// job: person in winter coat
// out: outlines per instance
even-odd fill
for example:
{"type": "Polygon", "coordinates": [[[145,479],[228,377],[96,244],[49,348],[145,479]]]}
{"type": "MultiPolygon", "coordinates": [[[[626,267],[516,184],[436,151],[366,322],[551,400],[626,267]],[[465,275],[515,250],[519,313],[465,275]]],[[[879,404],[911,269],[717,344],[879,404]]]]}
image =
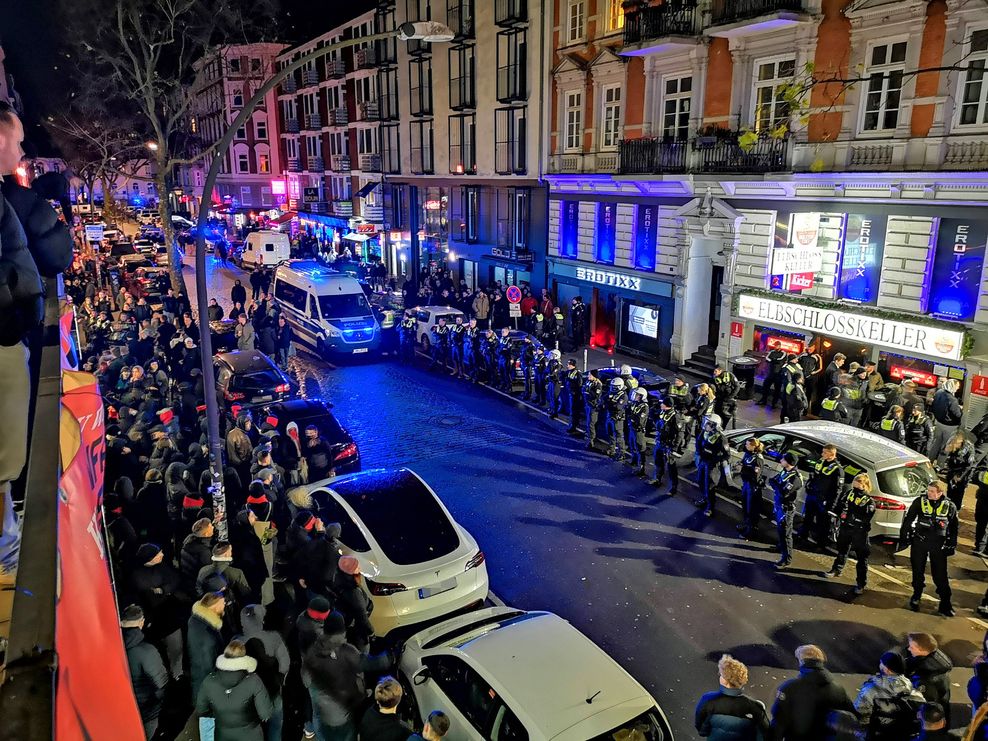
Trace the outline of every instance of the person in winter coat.
{"type": "Polygon", "coordinates": [[[921,692],[927,702],[940,704],[944,708],[949,724],[951,691],[950,687],[949,674],[953,667],[952,662],[939,647],[937,640],[928,633],[908,633],[907,654],[905,660],[905,672],[912,680],[913,685],[921,692]]]}
{"type": "Polygon", "coordinates": [[[360,724],[360,738],[364,741],[407,741],[412,730],[403,723],[397,714],[397,709],[403,695],[403,690],[400,683],[391,676],[384,676],[377,684],[374,691],[375,706],[365,712],[360,724]]]}
{"type": "Polygon", "coordinates": [[[158,719],[169,676],[157,649],[145,640],[143,629],[145,622],[143,610],[138,605],[129,605],[123,612],[120,624],[135,698],[143,722],[146,739],[150,740],[154,734],[158,724],[158,719]]]}
{"type": "Polygon", "coordinates": [[[246,289],[242,284],[241,280],[237,279],[231,289],[231,300],[234,305],[240,304],[241,307],[246,304],[247,294],[246,289]]]}
{"type": "Polygon", "coordinates": [[[179,565],[180,573],[188,593],[195,593],[197,580],[201,570],[212,563],[212,540],[215,530],[213,523],[207,518],[201,518],[193,524],[192,531],[184,540],[181,548],[179,565]]]}
{"type": "Polygon", "coordinates": [[[307,463],[309,474],[309,481],[314,482],[334,476],[335,472],[332,465],[332,459],[329,447],[322,438],[319,429],[314,425],[308,425],[305,430],[305,439],[302,445],[302,451],[307,463]]]}
{"type": "Polygon", "coordinates": [[[216,586],[225,585],[228,589],[227,598],[230,603],[238,608],[251,602],[255,594],[242,570],[233,566],[234,554],[233,548],[229,542],[220,541],[212,548],[211,563],[201,569],[196,579],[196,588],[197,594],[202,595],[211,591],[217,591],[216,586]],[[222,577],[222,581],[215,578],[222,577]]]}
{"type": "Polygon", "coordinates": [[[194,698],[198,698],[202,683],[214,667],[216,658],[222,654],[226,643],[223,633],[223,615],[226,603],[222,594],[210,592],[206,594],[197,602],[193,604],[191,616],[188,621],[187,646],[192,694],[194,698]]]}
{"type": "Polygon", "coordinates": [[[249,351],[255,349],[255,337],[254,328],[252,324],[248,322],[248,316],[244,313],[240,313],[237,319],[237,325],[235,328],[235,337],[237,341],[237,349],[241,351],[249,351]]]}
{"type": "Polygon", "coordinates": [[[310,600],[307,607],[297,618],[295,624],[295,646],[300,657],[304,657],[306,653],[319,636],[323,634],[325,622],[332,611],[330,600],[318,595],[310,600]]]}
{"type": "Polygon", "coordinates": [[[283,678],[289,671],[290,657],[287,647],[280,633],[266,625],[267,611],[263,605],[251,604],[244,607],[241,611],[241,623],[244,639],[257,638],[261,641],[267,654],[276,660],[278,671],[283,678]]]}
{"type": "Polygon", "coordinates": [[[338,594],[337,607],[346,619],[348,642],[361,650],[366,650],[375,630],[370,623],[370,615],[373,609],[373,605],[368,595],[361,587],[362,576],[358,559],[350,554],[339,558],[339,570],[336,580],[336,590],[338,594]]]}
{"type": "Polygon", "coordinates": [[[490,301],[487,295],[483,290],[478,288],[474,296],[471,306],[474,316],[478,321],[478,325],[485,330],[488,326],[487,322],[490,311],[490,301]]]}
{"type": "Polygon", "coordinates": [[[975,460],[975,450],[973,444],[967,440],[963,432],[957,432],[948,441],[939,460],[936,461],[936,466],[942,473],[942,477],[948,485],[947,496],[955,504],[957,511],[961,512],[963,499],[975,460]]]}
{"type": "Polygon", "coordinates": [[[695,727],[700,736],[716,741],[768,741],[769,721],[764,704],[743,694],[743,689],[748,680],[748,669],[743,663],[726,654],[718,661],[719,677],[719,689],[702,695],[695,712],[695,727]]]}
{"type": "Polygon", "coordinates": [[[862,728],[866,731],[868,741],[897,741],[910,738],[918,731],[917,710],[924,701],[923,695],[915,690],[909,678],[905,676],[905,662],[899,653],[891,651],[882,655],[877,673],[864,682],[854,702],[854,708],[857,713],[862,728]]]}
{"type": "Polygon", "coordinates": [[[772,711],[772,721],[771,726],[775,741],[824,741],[827,737],[827,719],[832,711],[853,712],[853,706],[844,689],[836,683],[824,665],[826,660],[824,652],[816,645],[804,645],[796,648],[795,655],[800,665],[798,677],[786,681],[778,689],[772,711]]]}
{"type": "Polygon", "coordinates": [[[787,397],[785,410],[789,422],[797,422],[801,420],[803,416],[809,408],[809,403],[805,387],[805,377],[798,374],[790,385],[791,389],[787,397]]]}
{"type": "Polygon", "coordinates": [[[278,316],[277,325],[275,331],[276,360],[280,366],[286,367],[294,338],[294,334],[284,315],[278,316]]]}
{"type": "Polygon", "coordinates": [[[196,711],[199,716],[215,718],[215,741],[264,741],[264,734],[261,724],[269,719],[275,709],[261,679],[256,675],[257,661],[247,655],[243,642],[235,640],[229,643],[223,652],[215,661],[216,670],[204,679],[196,700],[196,711]]]}
{"type": "Polygon", "coordinates": [[[967,692],[972,705],[972,711],[977,712],[980,707],[988,703],[988,632],[986,632],[982,640],[982,650],[980,655],[975,659],[973,667],[973,675],[967,685],[967,692]]]}
{"type": "Polygon", "coordinates": [[[234,565],[241,570],[250,586],[252,596],[249,602],[261,602],[261,591],[265,581],[268,577],[268,571],[264,555],[264,548],[255,529],[257,519],[250,510],[242,509],[229,524],[229,536],[233,549],[234,565]]]}
{"type": "Polygon", "coordinates": [[[925,454],[933,434],[933,421],[925,414],[925,404],[921,401],[917,401],[913,405],[910,413],[905,422],[905,429],[906,445],[920,454],[925,454]]]}
{"type": "Polygon", "coordinates": [[[947,443],[957,432],[962,419],[962,407],[956,396],[959,385],[955,379],[945,379],[935,394],[930,407],[930,414],[934,421],[934,434],[926,451],[928,458],[932,461],[936,461],[947,443]]]}
{"type": "Polygon", "coordinates": [[[223,309],[217,302],[216,298],[210,298],[207,310],[208,322],[214,322],[222,320],[224,315],[223,309]]]}
{"type": "Polygon", "coordinates": [[[137,518],[134,524],[139,534],[144,534],[145,540],[159,544],[165,551],[169,561],[173,552],[172,545],[172,528],[169,512],[167,490],[163,480],[163,472],[155,468],[148,468],[144,478],[144,484],[137,494],[135,511],[137,518]]]}
{"type": "Polygon", "coordinates": [[[893,405],[882,419],[875,424],[875,431],[882,436],[894,442],[905,445],[905,429],[903,417],[904,412],[902,407],[898,405],[893,405]]]}
{"type": "Polygon", "coordinates": [[[841,386],[831,387],[821,402],[820,419],[827,421],[832,421],[844,424],[849,424],[850,415],[849,411],[844,401],[845,392],[841,386]]]}
{"type": "Polygon", "coordinates": [[[172,677],[177,678],[182,675],[182,637],[181,626],[182,616],[186,614],[187,606],[181,587],[180,577],[170,563],[164,561],[164,554],[158,545],[146,543],[137,550],[131,581],[135,597],[148,619],[148,638],[164,645],[172,677]]]}
{"type": "Polygon", "coordinates": [[[249,433],[253,426],[253,421],[248,414],[241,413],[237,418],[236,425],[229,430],[226,436],[226,452],[229,465],[236,469],[242,480],[246,479],[245,474],[249,472],[249,467],[252,461],[253,445],[249,433]]]}
{"type": "Polygon", "coordinates": [[[262,320],[259,328],[256,334],[256,339],[257,349],[270,357],[274,357],[276,352],[277,332],[273,319],[267,317],[262,320]]]}

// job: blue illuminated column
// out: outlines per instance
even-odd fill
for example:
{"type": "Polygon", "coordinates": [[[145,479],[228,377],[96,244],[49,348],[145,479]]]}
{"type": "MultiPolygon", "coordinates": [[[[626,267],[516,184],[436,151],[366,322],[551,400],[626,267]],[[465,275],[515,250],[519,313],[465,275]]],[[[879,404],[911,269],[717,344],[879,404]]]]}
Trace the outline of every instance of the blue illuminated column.
{"type": "Polygon", "coordinates": [[[561,209],[559,251],[560,257],[572,259],[577,259],[579,254],[578,236],[579,218],[579,201],[562,200],[560,204],[561,209]]]}
{"type": "Polygon", "coordinates": [[[839,297],[860,303],[872,305],[876,304],[881,273],[887,222],[887,217],[883,215],[848,214],[846,220],[839,278],[839,297]]]}
{"type": "Polygon", "coordinates": [[[977,308],[988,233],[988,222],[943,217],[939,222],[933,263],[929,278],[928,313],[957,321],[970,321],[974,319],[977,308]]]}
{"type": "Polygon", "coordinates": [[[659,213],[657,205],[637,205],[636,222],[632,254],[633,266],[637,269],[654,272],[656,264],[656,251],[659,213]]]}
{"type": "Polygon", "coordinates": [[[616,245],[616,225],[617,203],[598,203],[594,249],[594,257],[597,262],[613,265],[615,261],[616,245]]]}

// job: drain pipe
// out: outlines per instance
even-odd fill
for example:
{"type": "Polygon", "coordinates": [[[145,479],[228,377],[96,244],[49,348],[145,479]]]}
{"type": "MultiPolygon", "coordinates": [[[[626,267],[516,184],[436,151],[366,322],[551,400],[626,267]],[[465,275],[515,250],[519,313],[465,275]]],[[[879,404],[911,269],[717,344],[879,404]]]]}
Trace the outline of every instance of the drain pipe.
{"type": "Polygon", "coordinates": [[[539,109],[538,120],[539,124],[538,151],[538,181],[545,189],[546,198],[543,213],[543,221],[546,230],[545,235],[543,270],[543,284],[549,290],[548,243],[549,213],[550,204],[549,188],[544,178],[544,172],[547,165],[545,158],[546,154],[545,140],[548,135],[545,129],[545,89],[547,81],[551,84],[548,74],[551,65],[546,58],[546,26],[548,17],[546,13],[546,0],[541,0],[540,5],[541,10],[540,19],[540,42],[539,46],[540,60],[540,66],[546,70],[541,76],[539,87],[539,109]]]}

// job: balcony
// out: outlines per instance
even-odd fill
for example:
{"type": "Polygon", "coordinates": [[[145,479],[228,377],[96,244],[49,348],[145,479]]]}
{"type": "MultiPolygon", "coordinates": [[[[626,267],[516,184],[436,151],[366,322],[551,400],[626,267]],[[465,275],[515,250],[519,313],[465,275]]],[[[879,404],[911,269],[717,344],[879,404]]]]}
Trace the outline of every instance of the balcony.
{"type": "Polygon", "coordinates": [[[744,150],[735,138],[712,139],[700,136],[692,141],[693,156],[692,171],[700,173],[717,174],[738,174],[780,172],[789,170],[789,137],[781,138],[762,137],[750,148],[744,150]]]}
{"type": "Polygon", "coordinates": [[[988,142],[983,135],[953,133],[946,137],[926,137],[869,139],[853,139],[828,142],[798,142],[794,144],[793,171],[844,172],[926,172],[950,171],[979,172],[988,170],[988,142]]]}
{"type": "Polygon", "coordinates": [[[346,74],[346,66],[342,59],[327,59],[325,63],[327,79],[342,79],[346,74]]]}
{"type": "Polygon", "coordinates": [[[299,122],[297,118],[285,119],[285,132],[291,134],[296,134],[300,133],[300,126],[299,122]]]}
{"type": "Polygon", "coordinates": [[[619,53],[624,56],[640,56],[673,50],[678,47],[690,47],[698,45],[701,41],[697,26],[698,11],[695,0],[686,0],[686,2],[647,7],[626,16],[624,29],[623,46],[619,53]]]}
{"type": "Polygon", "coordinates": [[[309,212],[328,215],[330,213],[331,209],[330,203],[326,201],[317,201],[307,205],[309,212]]]}
{"type": "Polygon", "coordinates": [[[733,38],[773,31],[811,21],[811,15],[804,10],[802,0],[712,0],[710,25],[706,30],[707,35],[733,38]]]}
{"type": "Polygon", "coordinates": [[[328,111],[329,125],[332,126],[346,126],[349,122],[349,118],[347,110],[345,107],[339,107],[337,108],[333,108],[328,111]]]}
{"type": "Polygon", "coordinates": [[[281,94],[295,94],[298,89],[297,82],[293,73],[281,82],[281,94]]]}
{"type": "Polygon", "coordinates": [[[366,154],[360,156],[360,168],[362,172],[382,172],[382,162],[380,154],[366,154]]]}
{"type": "Polygon", "coordinates": [[[336,172],[350,172],[351,168],[351,161],[348,155],[334,155],[331,160],[332,170],[336,172]]]}
{"type": "Polygon", "coordinates": [[[404,45],[408,54],[413,57],[418,57],[430,55],[432,49],[431,44],[419,39],[411,39],[404,45]]]}
{"type": "Polygon", "coordinates": [[[575,173],[618,173],[621,160],[621,155],[619,151],[607,151],[609,152],[571,153],[554,154],[550,156],[549,165],[549,172],[554,174],[575,173]]]}
{"type": "Polygon", "coordinates": [[[305,87],[314,86],[318,85],[320,81],[318,72],[314,69],[303,69],[301,74],[302,76],[302,86],[305,87]]]}
{"type": "Polygon", "coordinates": [[[287,161],[288,172],[294,173],[298,173],[302,171],[300,160],[297,158],[289,158],[287,161]]]}
{"type": "Polygon", "coordinates": [[[358,112],[359,120],[366,121],[376,121],[380,120],[380,113],[378,101],[364,101],[359,103],[358,104],[358,112]]]}
{"type": "Polygon", "coordinates": [[[527,22],[528,18],[527,7],[527,0],[495,0],[495,24],[501,27],[512,27],[527,22]]]}
{"type": "Polygon", "coordinates": [[[683,173],[687,171],[689,146],[687,140],[676,140],[661,138],[644,138],[624,141],[620,143],[620,161],[619,170],[621,174],[683,173]]]}
{"type": "Polygon", "coordinates": [[[379,223],[383,222],[384,218],[384,207],[378,204],[370,204],[362,203],[361,210],[361,216],[370,222],[379,223]]]}
{"type": "Polygon", "coordinates": [[[320,173],[325,172],[325,162],[323,157],[319,156],[312,156],[307,158],[307,171],[320,173]]]}
{"type": "Polygon", "coordinates": [[[460,41],[474,38],[475,33],[474,29],[473,0],[461,0],[452,4],[448,7],[447,14],[447,25],[454,33],[454,41],[460,41]]]}
{"type": "Polygon", "coordinates": [[[377,68],[378,64],[376,52],[374,46],[369,47],[356,50],[354,54],[354,62],[356,69],[361,70],[377,68]]]}
{"type": "Polygon", "coordinates": [[[399,119],[399,108],[396,94],[384,94],[378,99],[379,121],[394,121],[399,119]]]}
{"type": "Polygon", "coordinates": [[[397,63],[397,53],[396,42],[393,38],[375,41],[375,54],[377,61],[377,66],[380,67],[393,65],[397,63]]]}
{"type": "Polygon", "coordinates": [[[321,115],[313,113],[315,114],[305,114],[305,126],[306,130],[320,130],[322,127],[321,115]]]}
{"type": "Polygon", "coordinates": [[[501,66],[497,71],[496,95],[498,101],[503,103],[524,101],[528,99],[526,84],[527,79],[524,62],[520,60],[517,64],[501,66]]]}
{"type": "Polygon", "coordinates": [[[349,217],[353,215],[353,207],[352,200],[348,199],[341,199],[337,200],[333,200],[330,204],[333,215],[344,217],[349,217]]]}

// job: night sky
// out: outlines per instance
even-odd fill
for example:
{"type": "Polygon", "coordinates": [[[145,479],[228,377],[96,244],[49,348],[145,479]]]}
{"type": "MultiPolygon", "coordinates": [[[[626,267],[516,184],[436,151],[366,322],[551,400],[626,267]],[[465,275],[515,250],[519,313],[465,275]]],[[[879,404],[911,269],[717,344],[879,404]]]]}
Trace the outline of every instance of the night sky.
{"type": "MultiPolygon", "coordinates": [[[[0,0],[0,41],[6,54],[6,70],[14,76],[15,88],[22,98],[25,114],[26,138],[43,154],[56,154],[40,122],[51,112],[61,110],[70,91],[72,74],[71,61],[60,55],[67,30],[58,20],[57,9],[58,0],[0,0]]],[[[282,26],[277,39],[289,43],[299,43],[373,7],[375,0],[280,0],[282,26]]],[[[108,8],[114,6],[114,0],[105,0],[108,8]]]]}

